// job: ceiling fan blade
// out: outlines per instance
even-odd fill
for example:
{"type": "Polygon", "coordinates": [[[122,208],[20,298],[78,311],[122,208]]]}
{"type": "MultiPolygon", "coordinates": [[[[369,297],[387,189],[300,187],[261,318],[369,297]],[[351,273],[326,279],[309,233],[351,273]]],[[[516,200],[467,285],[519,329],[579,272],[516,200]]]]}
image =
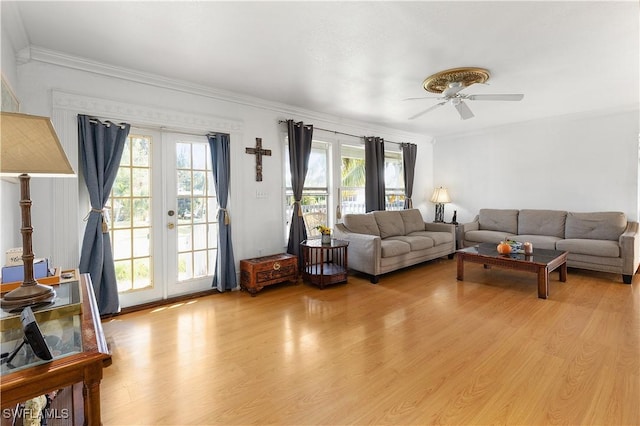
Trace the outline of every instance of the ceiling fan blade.
{"type": "Polygon", "coordinates": [[[465,101],[462,101],[454,103],[454,105],[458,112],[462,120],[470,119],[470,118],[474,117],[474,115],[468,106],[463,102],[465,101]]]}
{"type": "Polygon", "coordinates": [[[446,101],[434,105],[423,111],[413,116],[409,117],[409,120],[412,120],[421,116],[443,105],[447,103],[446,101]]]}
{"type": "Polygon", "coordinates": [[[449,83],[448,87],[442,92],[443,97],[447,98],[455,95],[462,90],[465,89],[466,86],[459,82],[451,82],[453,83],[449,83]]]}
{"type": "Polygon", "coordinates": [[[523,100],[524,94],[479,94],[477,95],[468,95],[465,99],[474,100],[487,100],[508,101],[518,101],[523,100]]]}
{"type": "Polygon", "coordinates": [[[432,99],[444,99],[441,97],[432,96],[430,97],[412,97],[403,99],[403,101],[414,100],[432,99]]]}

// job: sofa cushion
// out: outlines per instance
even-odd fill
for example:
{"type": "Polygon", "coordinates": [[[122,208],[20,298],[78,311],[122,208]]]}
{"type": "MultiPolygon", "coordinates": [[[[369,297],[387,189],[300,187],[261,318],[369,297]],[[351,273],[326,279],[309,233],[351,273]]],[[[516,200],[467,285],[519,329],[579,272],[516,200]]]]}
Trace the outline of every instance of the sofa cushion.
{"type": "Polygon", "coordinates": [[[414,236],[427,237],[433,240],[434,244],[437,245],[443,244],[452,243],[454,239],[452,234],[447,232],[429,231],[419,231],[417,232],[413,232],[407,235],[410,236],[414,236]]]}
{"type": "Polygon", "coordinates": [[[384,239],[393,236],[405,235],[404,223],[399,211],[374,211],[373,215],[378,225],[380,232],[380,237],[384,239]]]}
{"type": "Polygon", "coordinates": [[[381,257],[385,258],[397,256],[409,253],[411,250],[409,243],[403,241],[391,239],[386,239],[381,240],[381,257]]]}
{"type": "Polygon", "coordinates": [[[362,234],[366,234],[371,235],[380,236],[380,232],[376,221],[372,213],[367,214],[347,214],[344,216],[343,223],[351,232],[362,234]]]}
{"type": "Polygon", "coordinates": [[[518,235],[536,235],[551,236],[559,238],[564,238],[567,211],[547,210],[530,210],[522,209],[518,215],[518,235]]]}
{"type": "Polygon", "coordinates": [[[559,250],[567,251],[573,254],[579,254],[595,256],[616,258],[620,256],[620,248],[617,241],[604,240],[588,239],[565,239],[557,242],[555,247],[559,250]]]}
{"type": "Polygon", "coordinates": [[[401,210],[400,213],[404,224],[405,236],[413,232],[425,230],[425,223],[421,213],[418,209],[410,209],[408,210],[401,210]]]}
{"type": "Polygon", "coordinates": [[[393,240],[402,241],[408,243],[410,246],[411,251],[415,251],[428,249],[434,247],[434,240],[428,237],[424,236],[410,235],[412,236],[396,236],[390,237],[386,240],[393,240]]]}
{"type": "Polygon", "coordinates": [[[556,237],[552,236],[538,235],[528,235],[520,235],[509,237],[515,241],[524,243],[525,242],[530,242],[535,250],[537,248],[545,249],[556,250],[556,243],[563,239],[556,237]]]}
{"type": "Polygon", "coordinates": [[[502,231],[480,230],[476,230],[472,231],[467,231],[464,236],[465,240],[471,243],[480,243],[485,242],[498,244],[499,242],[504,240],[504,239],[513,235],[502,231]]]}
{"type": "Polygon", "coordinates": [[[479,230],[503,231],[510,234],[518,234],[518,210],[512,209],[480,209],[478,221],[479,221],[479,230]]]}
{"type": "Polygon", "coordinates": [[[617,242],[620,236],[624,231],[627,225],[626,215],[621,212],[605,212],[583,213],[578,213],[568,212],[566,222],[565,238],[570,239],[585,239],[608,240],[614,240],[617,242]]]}

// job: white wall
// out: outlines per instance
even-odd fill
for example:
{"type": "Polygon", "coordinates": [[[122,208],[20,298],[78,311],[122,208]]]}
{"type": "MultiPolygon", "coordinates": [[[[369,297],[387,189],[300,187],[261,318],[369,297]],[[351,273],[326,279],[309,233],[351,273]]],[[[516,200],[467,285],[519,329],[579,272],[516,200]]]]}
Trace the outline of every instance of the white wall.
{"type": "MultiPolygon", "coordinates": [[[[209,131],[226,131],[231,134],[232,152],[230,209],[236,262],[243,258],[283,252],[284,219],[283,214],[283,125],[278,125],[278,120],[291,118],[323,128],[358,135],[374,135],[398,142],[412,142],[418,144],[418,171],[414,190],[416,207],[422,207],[425,218],[433,215],[430,205],[420,204],[417,194],[424,194],[433,188],[432,171],[432,146],[429,137],[413,134],[408,134],[363,123],[346,122],[340,118],[269,103],[257,100],[253,101],[238,97],[238,101],[222,100],[206,90],[200,95],[186,86],[177,90],[159,87],[156,80],[145,82],[74,69],[32,59],[18,66],[23,106],[23,112],[51,116],[62,143],[69,155],[72,166],[78,172],[77,143],[75,112],[93,114],[116,121],[127,121],[133,125],[144,124],[157,125],[157,111],[164,112],[170,122],[177,116],[193,114],[205,121],[234,128],[205,128],[198,121],[191,126],[204,135],[209,131]],[[263,182],[255,182],[255,157],[245,154],[245,147],[254,147],[256,137],[262,137],[264,148],[272,150],[272,157],[263,157],[263,182]],[[70,97],[87,98],[76,105],[60,106],[65,103],[57,100],[60,94],[70,97]],[[148,119],[143,111],[152,110],[156,116],[148,119]],[[257,192],[266,193],[266,198],[257,198],[257,192]]],[[[72,192],[82,191],[78,182],[71,184],[52,180],[48,182],[32,180],[34,239],[35,256],[50,256],[54,265],[69,267],[79,259],[80,240],[86,208],[72,192]]],[[[120,76],[127,73],[114,72],[120,76]]],[[[2,210],[8,206],[3,202],[2,210]]]]}
{"type": "Polygon", "coordinates": [[[458,208],[458,222],[472,221],[480,208],[553,209],[575,211],[622,211],[632,220],[638,220],[638,156],[639,112],[635,110],[604,114],[574,117],[570,116],[506,126],[479,133],[438,138],[434,147],[434,172],[436,184],[448,187],[453,203],[447,209],[458,208]]]}
{"type": "MultiPolygon", "coordinates": [[[[19,185],[16,179],[0,179],[0,199],[2,203],[2,207],[0,210],[0,260],[0,265],[4,265],[4,254],[10,248],[22,246],[20,230],[20,209],[19,205],[20,195],[19,185]]],[[[15,54],[4,27],[2,27],[0,43],[2,76],[14,92],[19,99],[18,82],[15,54]]]]}

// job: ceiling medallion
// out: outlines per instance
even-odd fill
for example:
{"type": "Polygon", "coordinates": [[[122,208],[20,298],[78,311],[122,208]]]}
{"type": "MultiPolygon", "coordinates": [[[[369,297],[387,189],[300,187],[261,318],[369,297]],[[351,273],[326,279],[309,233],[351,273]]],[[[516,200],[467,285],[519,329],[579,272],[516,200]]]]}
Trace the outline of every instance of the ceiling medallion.
{"type": "Polygon", "coordinates": [[[448,88],[450,83],[458,82],[466,87],[472,84],[480,83],[484,83],[489,79],[490,75],[488,70],[482,68],[470,67],[460,67],[446,70],[439,72],[428,77],[424,80],[423,85],[424,89],[433,93],[441,93],[448,88]]]}

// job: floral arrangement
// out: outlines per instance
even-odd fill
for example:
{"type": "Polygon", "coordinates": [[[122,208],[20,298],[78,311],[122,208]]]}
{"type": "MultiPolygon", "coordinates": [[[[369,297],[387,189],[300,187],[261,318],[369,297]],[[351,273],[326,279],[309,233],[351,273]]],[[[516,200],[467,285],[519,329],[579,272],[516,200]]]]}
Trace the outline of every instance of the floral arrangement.
{"type": "Polygon", "coordinates": [[[314,228],[317,230],[323,235],[331,235],[331,228],[328,227],[323,225],[319,225],[314,228]]]}

